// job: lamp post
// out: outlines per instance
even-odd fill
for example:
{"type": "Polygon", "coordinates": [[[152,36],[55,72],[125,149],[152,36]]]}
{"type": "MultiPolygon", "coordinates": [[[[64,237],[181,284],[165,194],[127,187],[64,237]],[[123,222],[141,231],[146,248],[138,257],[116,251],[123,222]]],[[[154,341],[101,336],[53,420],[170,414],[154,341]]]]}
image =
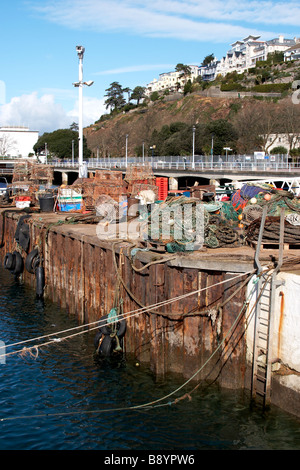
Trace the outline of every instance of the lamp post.
{"type": "Polygon", "coordinates": [[[195,169],[195,131],[196,129],[194,125],[192,129],[193,133],[193,137],[192,154],[192,169],[195,169]]]}
{"type": "Polygon", "coordinates": [[[85,50],[84,46],[76,46],[76,50],[78,55],[79,61],[79,81],[73,84],[74,86],[79,88],[79,134],[78,138],[79,142],[78,148],[79,147],[78,161],[79,165],[79,178],[86,177],[83,164],[83,85],[91,86],[94,82],[93,81],[83,82],[83,58],[85,50]]]}
{"type": "Polygon", "coordinates": [[[214,133],[212,133],[211,149],[211,167],[213,166],[213,162],[214,146],[214,133]]]}
{"type": "Polygon", "coordinates": [[[226,152],[226,163],[227,161],[228,151],[232,151],[233,150],[229,147],[225,147],[223,148],[226,152]]]}
{"type": "Polygon", "coordinates": [[[74,166],[74,140],[72,140],[72,166],[74,166]]]}
{"type": "Polygon", "coordinates": [[[47,165],[47,143],[45,143],[45,162],[47,165]]]}
{"type": "Polygon", "coordinates": [[[126,161],[125,165],[127,169],[128,159],[128,134],[126,134],[126,161]]]}

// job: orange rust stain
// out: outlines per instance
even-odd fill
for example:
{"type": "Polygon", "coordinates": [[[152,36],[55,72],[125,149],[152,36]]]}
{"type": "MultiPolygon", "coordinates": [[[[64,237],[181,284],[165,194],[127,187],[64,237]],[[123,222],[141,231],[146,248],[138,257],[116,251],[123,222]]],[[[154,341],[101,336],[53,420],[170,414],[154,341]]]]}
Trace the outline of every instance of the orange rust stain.
{"type": "Polygon", "coordinates": [[[281,291],[279,294],[280,298],[281,296],[280,314],[279,324],[278,333],[278,356],[280,359],[281,355],[281,337],[283,321],[284,309],[284,292],[281,291]]]}

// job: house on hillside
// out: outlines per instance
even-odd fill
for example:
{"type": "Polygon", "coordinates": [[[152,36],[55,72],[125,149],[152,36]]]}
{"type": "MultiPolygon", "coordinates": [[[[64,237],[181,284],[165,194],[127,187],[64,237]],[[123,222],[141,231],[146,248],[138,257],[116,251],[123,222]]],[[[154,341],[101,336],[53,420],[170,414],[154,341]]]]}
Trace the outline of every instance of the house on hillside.
{"type": "Polygon", "coordinates": [[[300,60],[300,42],[297,42],[296,44],[287,49],[286,50],[284,53],[284,61],[300,60]]]}
{"type": "MultiPolygon", "coordinates": [[[[158,91],[163,91],[168,90],[172,92],[178,91],[182,91],[187,78],[183,76],[182,72],[174,71],[160,74],[158,79],[155,79],[147,85],[145,95],[150,96],[153,92],[158,91]]],[[[188,77],[192,81],[199,76],[199,67],[195,65],[189,65],[191,73],[188,77]]]]}
{"type": "MultiPolygon", "coordinates": [[[[284,52],[287,61],[289,56],[295,58],[299,57],[300,51],[299,47],[300,43],[299,39],[295,38],[291,39],[287,39],[282,35],[276,38],[266,41],[261,40],[259,36],[250,35],[242,40],[238,40],[231,44],[231,48],[227,51],[226,55],[219,60],[215,58],[211,63],[205,66],[199,66],[191,65],[191,74],[190,79],[193,80],[200,76],[207,81],[212,81],[219,75],[225,76],[229,73],[235,71],[238,73],[242,73],[256,65],[257,61],[263,61],[267,59],[268,54],[276,52],[284,52]]],[[[155,91],[163,91],[167,89],[171,91],[182,91],[184,84],[184,79],[181,73],[176,71],[172,72],[159,74],[159,79],[155,79],[147,85],[146,95],[149,96],[155,91]]]]}

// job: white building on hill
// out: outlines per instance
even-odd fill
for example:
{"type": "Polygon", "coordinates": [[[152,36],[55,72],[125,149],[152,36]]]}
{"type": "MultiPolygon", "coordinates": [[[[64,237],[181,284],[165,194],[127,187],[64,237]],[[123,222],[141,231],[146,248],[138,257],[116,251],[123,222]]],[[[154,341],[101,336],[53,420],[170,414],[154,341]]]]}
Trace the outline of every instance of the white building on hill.
{"type": "Polygon", "coordinates": [[[39,136],[39,131],[30,131],[28,127],[22,127],[8,126],[6,127],[0,127],[0,156],[22,157],[25,158],[31,153],[34,153],[33,147],[37,141],[39,136]]]}
{"type": "Polygon", "coordinates": [[[153,92],[158,91],[163,91],[168,89],[170,91],[182,91],[183,88],[186,81],[189,79],[193,82],[193,80],[197,78],[199,74],[199,67],[195,65],[189,65],[191,73],[185,77],[183,76],[182,72],[174,71],[160,74],[158,79],[155,79],[147,85],[146,90],[146,95],[150,96],[153,92]]]}
{"type": "MultiPolygon", "coordinates": [[[[254,36],[250,35],[242,40],[239,40],[231,44],[231,48],[221,60],[214,59],[209,65],[201,66],[190,65],[191,71],[191,76],[189,77],[192,81],[200,75],[204,80],[209,81],[213,80],[219,75],[225,76],[229,73],[234,71],[241,73],[250,68],[255,67],[257,61],[262,61],[267,59],[269,53],[290,51],[290,55],[294,55],[294,58],[299,57],[299,39],[295,38],[291,39],[287,39],[282,35],[276,38],[266,41],[260,40],[260,36],[254,36]],[[298,44],[298,48],[294,47],[298,44]]],[[[163,91],[167,89],[171,91],[182,91],[184,84],[184,78],[181,73],[174,71],[160,74],[158,79],[155,79],[147,85],[146,93],[149,97],[153,91],[163,91]]]]}

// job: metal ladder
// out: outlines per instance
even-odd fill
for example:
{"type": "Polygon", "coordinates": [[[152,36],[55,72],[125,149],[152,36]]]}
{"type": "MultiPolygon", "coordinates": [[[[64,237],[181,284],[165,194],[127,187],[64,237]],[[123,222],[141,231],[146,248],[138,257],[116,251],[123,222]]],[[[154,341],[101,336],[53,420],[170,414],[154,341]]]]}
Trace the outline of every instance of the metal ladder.
{"type": "Polygon", "coordinates": [[[284,228],[284,209],[281,210],[280,219],[279,250],[279,258],[273,270],[264,270],[259,260],[259,256],[267,213],[267,206],[265,206],[263,212],[257,246],[255,256],[255,263],[257,268],[258,282],[258,298],[255,313],[254,331],[253,354],[251,390],[252,399],[255,400],[259,396],[261,399],[264,407],[270,405],[271,387],[271,377],[272,357],[270,349],[271,341],[273,334],[273,316],[276,288],[284,282],[275,279],[281,267],[283,258],[284,228]]]}

